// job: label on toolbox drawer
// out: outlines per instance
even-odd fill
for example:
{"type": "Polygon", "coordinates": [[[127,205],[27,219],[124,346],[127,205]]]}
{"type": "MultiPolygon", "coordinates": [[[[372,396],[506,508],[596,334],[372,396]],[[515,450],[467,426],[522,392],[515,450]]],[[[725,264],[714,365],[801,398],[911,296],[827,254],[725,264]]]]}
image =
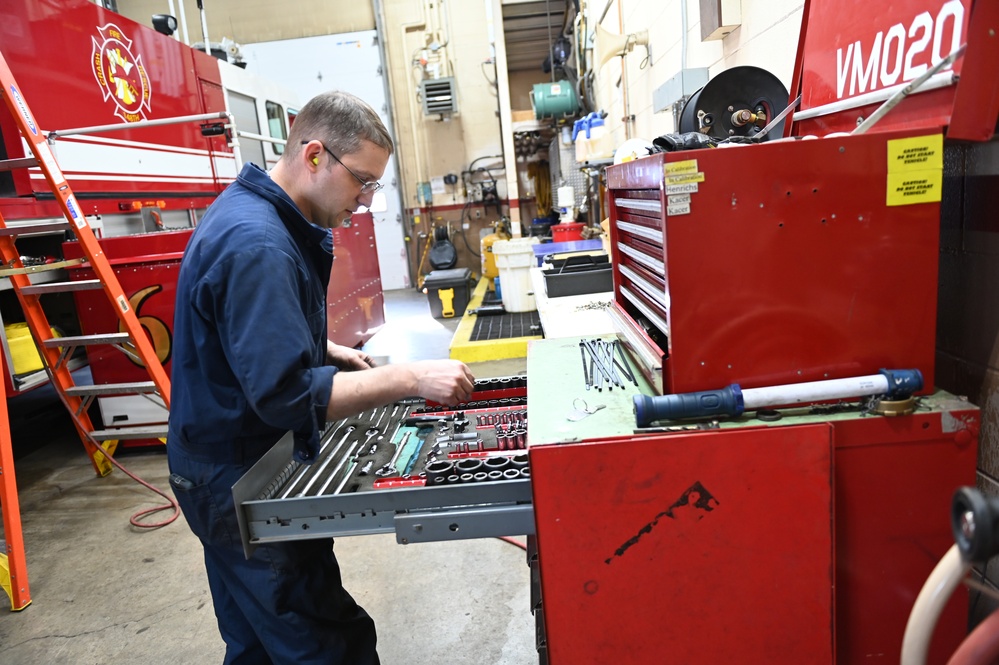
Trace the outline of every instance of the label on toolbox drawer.
{"type": "Polygon", "coordinates": [[[691,202],[692,198],[690,193],[682,193],[680,194],[672,194],[667,197],[667,215],[672,216],[679,215],[690,214],[691,210],[691,202]]]}
{"type": "Polygon", "coordinates": [[[667,176],[685,174],[693,174],[698,172],[697,159],[690,159],[674,162],[668,162],[664,164],[664,175],[667,176]]]}
{"type": "Polygon", "coordinates": [[[669,162],[664,164],[664,174],[665,188],[668,199],[666,212],[668,216],[686,215],[691,213],[690,203],[691,199],[690,194],[698,191],[698,183],[705,181],[705,174],[698,170],[697,159],[689,159],[676,162],[669,162]]]}
{"type": "Polygon", "coordinates": [[[698,190],[698,182],[687,182],[689,183],[673,184],[669,184],[667,183],[665,187],[667,196],[668,195],[687,193],[696,193],[698,190]]]}

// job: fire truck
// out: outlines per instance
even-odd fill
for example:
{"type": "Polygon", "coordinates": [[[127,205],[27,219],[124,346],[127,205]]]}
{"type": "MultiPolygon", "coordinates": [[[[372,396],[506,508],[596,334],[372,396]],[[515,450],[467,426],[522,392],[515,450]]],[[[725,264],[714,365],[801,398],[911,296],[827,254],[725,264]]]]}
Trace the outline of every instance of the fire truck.
{"type": "MultiPolygon", "coordinates": [[[[187,45],[172,37],[85,0],[5,1],[0,26],[0,51],[20,86],[21,101],[31,110],[74,192],[167,371],[169,367],[176,278],[184,248],[200,217],[220,192],[234,180],[243,161],[269,168],[278,161],[300,100],[279,82],[266,80],[232,62],[224,50],[219,57],[187,45]]],[[[371,215],[357,214],[348,228],[334,229],[335,254],[356,268],[330,285],[328,316],[331,338],[350,347],[364,343],[385,320],[371,215]]],[[[9,226],[24,226],[16,244],[24,262],[42,264],[82,258],[82,251],[65,229],[55,227],[63,217],[39,167],[0,172],[0,211],[9,226]]],[[[23,392],[49,381],[6,277],[0,277],[0,362],[8,395],[23,392]]],[[[47,295],[44,305],[49,319],[60,334],[87,334],[106,329],[115,320],[108,301],[98,293],[75,292],[47,295]]],[[[71,367],[90,366],[95,383],[115,383],[143,376],[143,369],[123,353],[90,349],[72,360],[71,367]]],[[[107,397],[100,401],[104,422],[151,422],[165,419],[161,408],[140,397],[107,397]]],[[[4,111],[0,115],[0,161],[32,156],[11,117],[4,111]]],[[[33,283],[90,277],[86,262],[63,269],[32,274],[33,283]]]]}

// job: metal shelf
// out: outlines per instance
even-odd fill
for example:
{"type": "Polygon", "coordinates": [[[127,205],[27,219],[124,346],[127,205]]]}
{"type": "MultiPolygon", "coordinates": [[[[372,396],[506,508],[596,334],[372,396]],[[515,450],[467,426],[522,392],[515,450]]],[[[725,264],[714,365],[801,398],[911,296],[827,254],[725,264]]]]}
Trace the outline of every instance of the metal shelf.
{"type": "MultiPolygon", "coordinates": [[[[54,282],[65,281],[69,278],[66,269],[58,269],[54,270],[28,274],[31,285],[45,284],[54,282]]],[[[0,291],[12,290],[12,285],[9,277],[4,277],[0,279],[0,291]]]]}

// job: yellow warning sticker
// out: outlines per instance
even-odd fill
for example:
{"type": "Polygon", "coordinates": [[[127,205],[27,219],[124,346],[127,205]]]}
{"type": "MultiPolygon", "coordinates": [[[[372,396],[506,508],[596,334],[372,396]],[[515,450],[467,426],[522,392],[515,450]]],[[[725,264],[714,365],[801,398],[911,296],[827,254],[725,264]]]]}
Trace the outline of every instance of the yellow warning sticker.
{"type": "Polygon", "coordinates": [[[887,169],[889,174],[894,173],[943,169],[943,140],[941,134],[930,135],[892,140],[887,141],[888,159],[887,169]]]}
{"type": "Polygon", "coordinates": [[[888,173],[887,178],[887,206],[894,206],[936,202],[941,201],[942,183],[942,168],[922,171],[909,171],[897,173],[888,173]]]}
{"type": "Polygon", "coordinates": [[[665,178],[667,185],[673,184],[690,183],[697,183],[704,182],[705,176],[703,172],[694,172],[696,173],[669,175],[665,176],[665,178]]]}
{"type": "Polygon", "coordinates": [[[691,160],[686,160],[664,164],[664,175],[668,176],[673,175],[697,173],[698,169],[696,159],[689,159],[691,160]]]}
{"type": "Polygon", "coordinates": [[[887,168],[886,205],[893,206],[939,202],[942,196],[943,140],[941,133],[887,141],[887,168]]]}

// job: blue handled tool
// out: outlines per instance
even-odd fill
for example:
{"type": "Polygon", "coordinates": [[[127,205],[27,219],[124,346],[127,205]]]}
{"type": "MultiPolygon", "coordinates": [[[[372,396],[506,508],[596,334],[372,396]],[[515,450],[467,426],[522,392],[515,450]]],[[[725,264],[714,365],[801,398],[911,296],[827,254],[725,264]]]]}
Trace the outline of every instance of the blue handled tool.
{"type": "Polygon", "coordinates": [[[801,404],[853,397],[883,395],[894,400],[905,399],[923,387],[923,378],[919,369],[901,370],[882,369],[878,374],[858,377],[749,389],[742,390],[738,384],[715,390],[658,396],[635,395],[633,399],[637,427],[646,427],[655,421],[688,419],[721,416],[739,416],[744,412],[771,406],[801,404]]]}

